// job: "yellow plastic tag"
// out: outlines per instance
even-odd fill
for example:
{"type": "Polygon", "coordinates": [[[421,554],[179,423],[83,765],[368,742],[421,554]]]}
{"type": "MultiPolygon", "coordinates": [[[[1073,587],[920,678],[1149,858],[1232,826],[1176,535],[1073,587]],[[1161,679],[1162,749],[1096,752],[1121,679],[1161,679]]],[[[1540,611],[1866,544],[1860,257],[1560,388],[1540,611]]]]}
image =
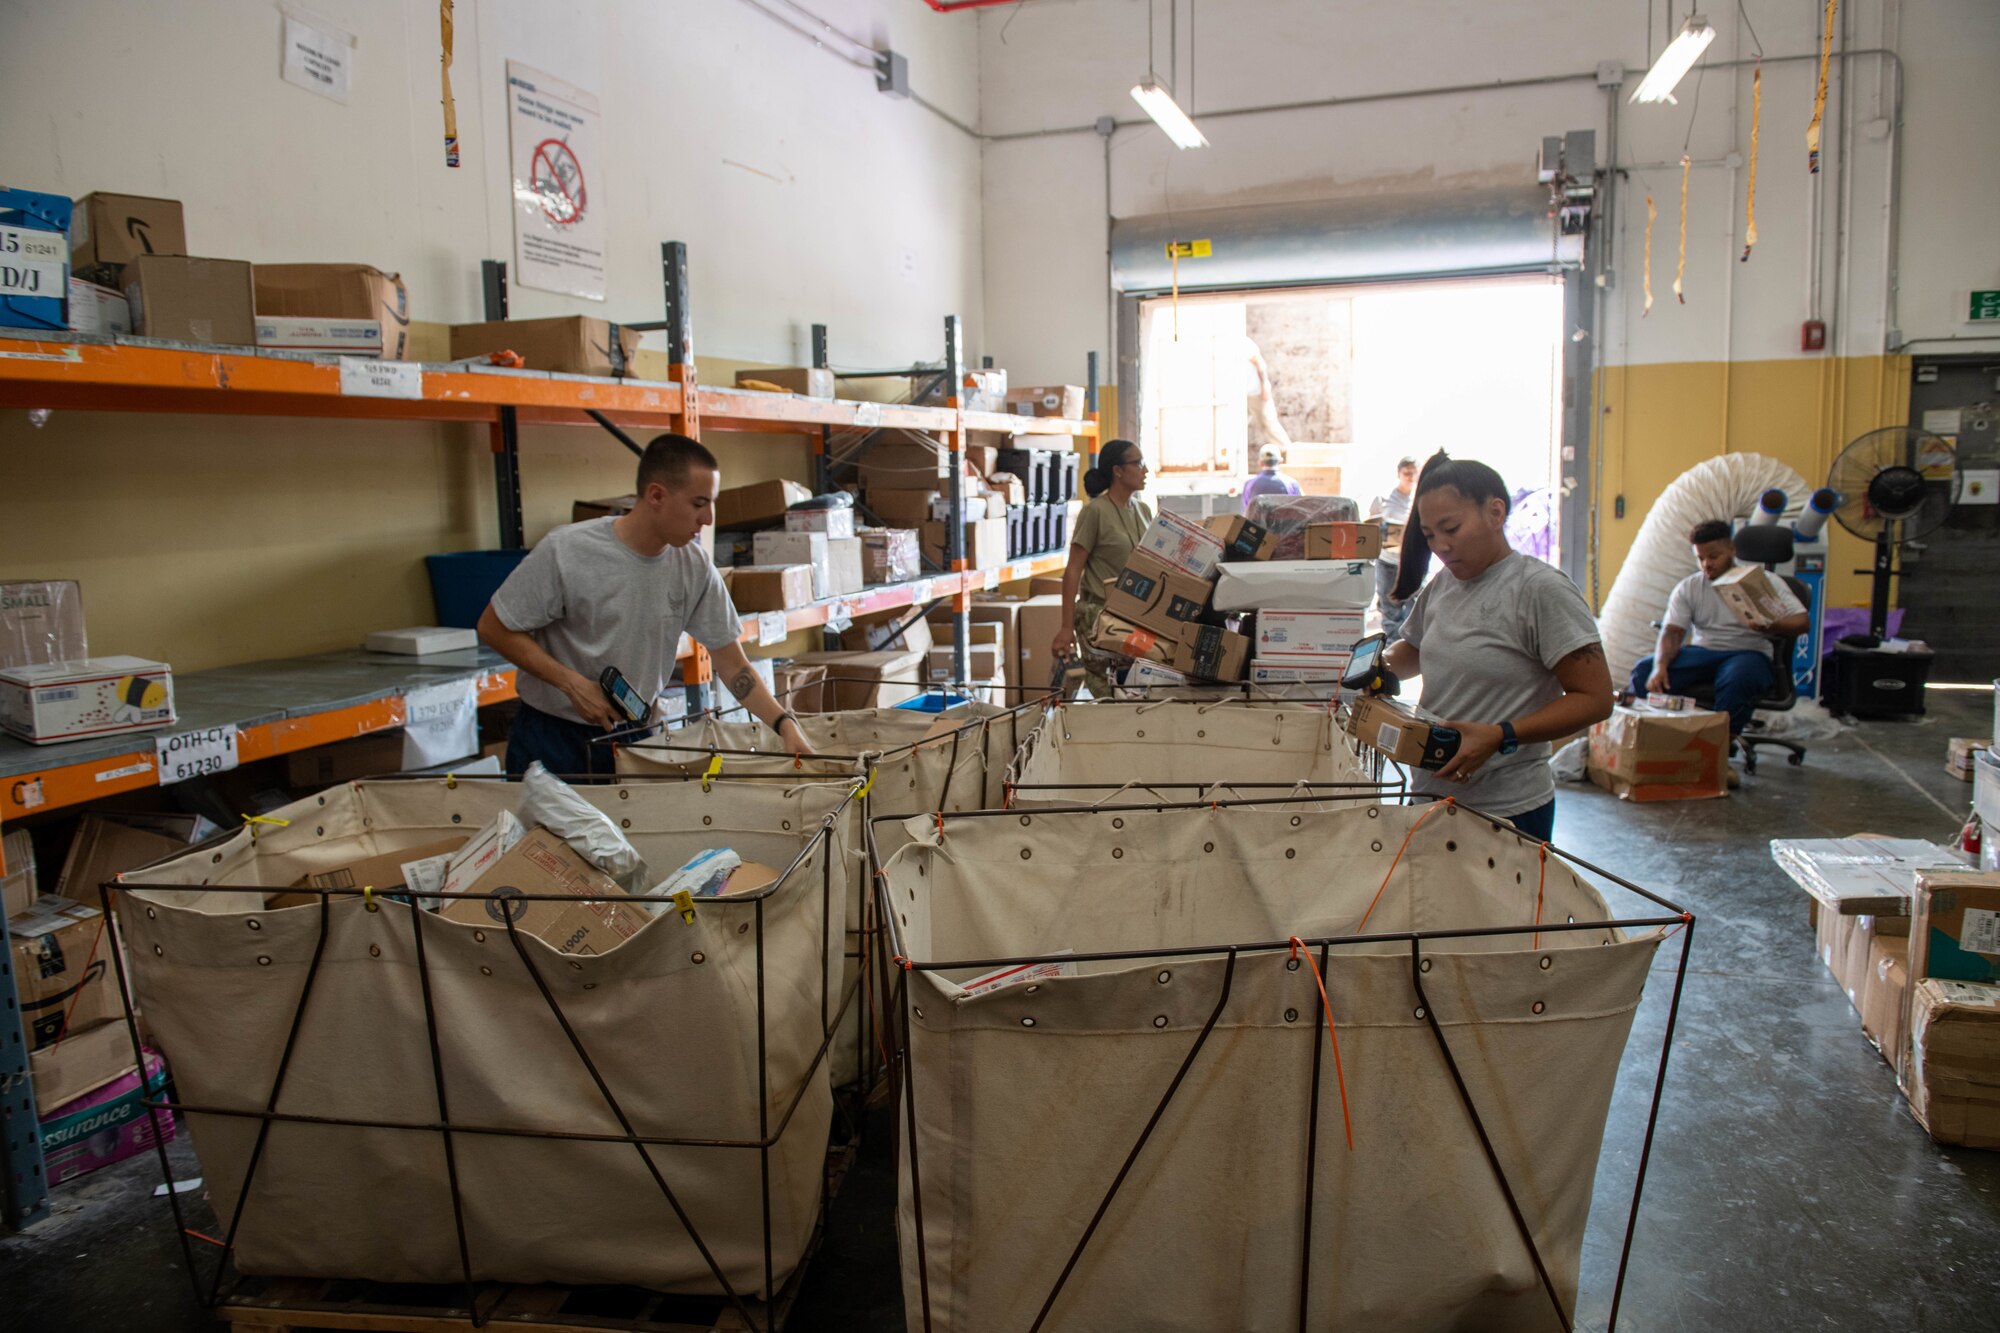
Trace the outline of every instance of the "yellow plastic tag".
{"type": "Polygon", "coordinates": [[[675,892],[670,897],[685,924],[693,924],[695,920],[695,912],[693,895],[690,890],[683,889],[675,892]]]}
{"type": "Polygon", "coordinates": [[[1170,258],[1201,258],[1212,257],[1212,242],[1208,239],[1169,242],[1166,247],[1166,256],[1170,258]]]}
{"type": "Polygon", "coordinates": [[[871,765],[865,782],[854,795],[857,800],[866,798],[876,778],[877,770],[871,765]]]}
{"type": "Polygon", "coordinates": [[[704,792],[710,791],[714,778],[719,775],[723,765],[722,755],[712,755],[702,779],[702,788],[704,792]]]}
{"type": "Polygon", "coordinates": [[[259,830],[258,825],[268,825],[278,827],[288,827],[291,821],[281,818],[269,816],[243,814],[241,818],[250,829],[253,845],[257,840],[259,830]]]}

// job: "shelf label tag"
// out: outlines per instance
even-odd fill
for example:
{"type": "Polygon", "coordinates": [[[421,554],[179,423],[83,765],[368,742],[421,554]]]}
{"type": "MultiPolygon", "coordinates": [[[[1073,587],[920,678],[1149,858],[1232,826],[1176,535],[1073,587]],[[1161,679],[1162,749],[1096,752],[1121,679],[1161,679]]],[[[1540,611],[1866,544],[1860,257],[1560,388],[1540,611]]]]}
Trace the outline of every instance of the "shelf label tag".
{"type": "Polygon", "coordinates": [[[984,590],[993,590],[999,586],[1000,578],[1000,571],[996,566],[983,570],[981,586],[984,590]]]}
{"type": "Polygon", "coordinates": [[[1009,581],[1024,581],[1033,577],[1032,563],[1017,563],[1009,569],[1009,581]]]}
{"type": "Polygon", "coordinates": [[[933,599],[933,588],[931,579],[915,581],[911,586],[913,604],[920,604],[928,602],[933,599]]]}
{"type": "Polygon", "coordinates": [[[404,725],[403,766],[406,770],[430,767],[477,754],[479,748],[477,716],[477,678],[406,690],[404,697],[404,725]]]}
{"type": "Polygon", "coordinates": [[[68,242],[65,233],[0,226],[0,296],[67,300],[68,242]]]}
{"type": "Polygon", "coordinates": [[[362,359],[355,357],[341,357],[339,366],[340,390],[343,395],[417,400],[422,398],[422,367],[416,363],[362,359]]]}
{"type": "Polygon", "coordinates": [[[235,725],[223,725],[156,738],[156,753],[159,783],[163,786],[192,778],[234,770],[239,764],[239,733],[235,725]]]}
{"type": "Polygon", "coordinates": [[[857,404],[855,411],[855,423],[857,427],[868,428],[880,427],[882,414],[881,404],[876,402],[864,402],[857,404]]]}
{"type": "Polygon", "coordinates": [[[780,610],[759,613],[756,618],[757,634],[757,642],[759,646],[770,646],[782,643],[787,636],[786,613],[780,610]]]}

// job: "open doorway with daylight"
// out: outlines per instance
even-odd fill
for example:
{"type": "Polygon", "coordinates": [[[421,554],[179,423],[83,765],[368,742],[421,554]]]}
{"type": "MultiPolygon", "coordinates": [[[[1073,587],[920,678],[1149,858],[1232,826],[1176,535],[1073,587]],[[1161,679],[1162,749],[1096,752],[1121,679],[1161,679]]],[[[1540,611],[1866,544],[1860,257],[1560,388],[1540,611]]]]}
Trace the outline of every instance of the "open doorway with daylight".
{"type": "Polygon", "coordinates": [[[1421,461],[1439,448],[1495,466],[1516,493],[1510,534],[1516,549],[1556,563],[1563,534],[1558,530],[1564,290],[1557,276],[1537,275],[1158,296],[1140,300],[1141,446],[1154,465],[1153,490],[1161,494],[1235,495],[1257,470],[1262,447],[1275,444],[1284,456],[1280,469],[1309,494],[1345,495],[1358,501],[1363,512],[1394,484],[1396,463],[1406,455],[1421,461]]]}

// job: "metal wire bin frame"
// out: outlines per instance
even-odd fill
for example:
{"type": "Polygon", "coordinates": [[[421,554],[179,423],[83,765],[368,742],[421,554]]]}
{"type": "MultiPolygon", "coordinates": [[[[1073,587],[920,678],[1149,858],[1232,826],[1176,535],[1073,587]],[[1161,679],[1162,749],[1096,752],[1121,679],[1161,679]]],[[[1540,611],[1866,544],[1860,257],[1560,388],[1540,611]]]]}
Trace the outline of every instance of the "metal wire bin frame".
{"type": "MultiPolygon", "coordinates": [[[[918,1080],[912,1062],[925,1056],[912,1050],[912,1009],[921,1017],[923,997],[912,998],[911,983],[915,973],[992,973],[995,969],[1045,968],[1076,964],[1144,965],[1143,971],[1158,966],[1161,987],[1174,969],[1184,970],[1201,960],[1221,964],[1218,991],[1205,1016],[1197,1010],[1183,1020],[1192,1037],[1178,1054],[1155,1057],[1154,1067],[1164,1085],[1155,1103],[1149,1093],[1136,1094],[1139,1100],[1127,1117],[1135,1124],[1149,1102],[1152,1109],[1127,1147],[1094,1161],[1102,1161],[1107,1176],[1099,1199],[1095,1185],[1082,1185],[1083,1206],[1096,1199],[1094,1211],[1074,1215],[1080,1220],[1073,1245],[1067,1247],[1067,1261],[1046,1273],[1046,1288],[1031,1279],[1020,1310],[1040,1309],[1024,1326],[1033,1332],[1049,1327],[1067,1288],[1121,1192],[1130,1188],[1136,1174],[1143,1179],[1148,1146],[1178,1098],[1187,1101],[1186,1089],[1206,1049],[1222,1049],[1196,1079],[1206,1096],[1220,1075],[1213,1062],[1225,1058],[1232,1043],[1211,1043],[1211,1037],[1231,1006],[1232,985],[1249,977],[1244,963],[1255,969],[1257,960],[1289,955],[1288,970],[1297,970],[1302,957],[1315,963],[1315,976],[1322,978],[1316,1022],[1303,1024],[1311,1031],[1312,1051],[1296,1054],[1300,1064],[1310,1061],[1310,1093],[1298,1110],[1303,1119],[1303,1158],[1297,1163],[1297,1173],[1303,1179],[1303,1195],[1292,1195],[1267,1206],[1279,1210],[1278,1220],[1260,1234],[1273,1242],[1285,1224],[1284,1217],[1296,1214],[1293,1225],[1299,1258],[1296,1266],[1296,1328],[1308,1329],[1309,1304],[1316,1291],[1314,1270],[1314,1182],[1322,1154],[1321,1060],[1328,1044],[1320,1028],[1330,1028],[1327,993],[1330,987],[1336,1001],[1341,998],[1333,976],[1327,973],[1328,962],[1342,953],[1363,946],[1379,957],[1386,952],[1383,946],[1407,947],[1409,995],[1421,1030],[1426,1028],[1443,1070],[1475,1136],[1516,1234],[1549,1301],[1551,1326],[1573,1328],[1573,1311],[1565,1306],[1521,1203],[1521,1183],[1504,1169],[1494,1138],[1515,1128],[1506,1114],[1497,1128],[1493,1120],[1494,1106],[1484,1108],[1475,1101],[1463,1070],[1468,1053],[1452,1044],[1426,990],[1426,976],[1437,958],[1450,965],[1452,941],[1483,952],[1497,946],[1497,940],[1533,934],[1536,939],[1579,932],[1662,931],[1661,940],[1675,933],[1682,935],[1622,1240],[1607,1330],[1615,1328],[1632,1251],[1632,1243],[1653,1146],[1665,1078],[1678,1018],[1695,918],[1682,906],[1551,844],[1537,844],[1514,830],[1510,824],[1450,801],[1435,802],[1430,809],[1459,813],[1490,824],[1496,837],[1512,836],[1523,850],[1538,852],[1544,863],[1555,859],[1574,870],[1584,871],[1637,897],[1660,910],[1631,915],[1606,914],[1603,920],[1524,921],[1498,925],[1475,925],[1457,929],[1411,929],[1210,944],[1172,943],[1167,946],[1134,949],[1079,949],[1074,952],[940,959],[913,956],[911,942],[899,925],[899,914],[892,893],[900,896],[906,887],[915,888],[913,878],[894,883],[886,875],[877,878],[887,939],[884,950],[896,972],[892,980],[895,1023],[893,1084],[902,1143],[899,1145],[899,1169],[905,1173],[906,1271],[914,1254],[915,1292],[911,1304],[912,1331],[920,1326],[926,1333],[954,1326],[934,1322],[934,1317],[948,1318],[934,1310],[931,1242],[925,1228],[925,1162],[920,1131],[926,1113],[916,1105],[918,1080]]],[[[1273,797],[1257,801],[1159,803],[1103,808],[1083,805],[1042,807],[1032,811],[981,811],[941,815],[936,824],[936,855],[950,859],[950,833],[953,825],[997,819],[1092,821],[1077,839],[1092,845],[1118,836],[1109,830],[1126,824],[1137,812],[1192,814],[1230,809],[1268,810],[1284,804],[1308,811],[1317,797],[1273,797]]],[[[963,1060],[964,1054],[939,1051],[928,1058],[942,1061],[963,1060]]],[[[878,826],[890,822],[882,817],[869,821],[869,835],[872,842],[878,826]]],[[[1319,1273],[1318,1288],[1341,1277],[1319,1273]]],[[[955,1192],[968,1188],[958,1175],[951,1176],[955,1192]]],[[[1062,1078],[1063,1071],[1043,1069],[1040,1076],[1062,1078]]],[[[951,1109],[934,1109],[930,1117],[951,1116],[951,1109]]],[[[1346,1084],[1341,1089],[1342,1117],[1346,1115],[1346,1084]]],[[[1291,1114],[1275,1106],[1268,1112],[1272,1117],[1291,1114]]],[[[1161,1164],[1157,1147],[1151,1160],[1155,1172],[1161,1164]]],[[[953,1084],[959,1097],[971,1095],[966,1088],[953,1084]]],[[[1190,1121],[1183,1121],[1175,1132],[1187,1134],[1190,1121]]],[[[1148,1215],[1146,1220],[1169,1226],[1167,1220],[1148,1215]]],[[[1290,817],[1294,827],[1310,813],[1290,817]]],[[[1536,916],[1540,918],[1540,890],[1536,892],[1536,916]]],[[[981,903],[980,910],[993,913],[994,905],[981,903]]],[[[1340,1056],[1337,1038],[1333,1047],[1336,1065],[1340,1056]]],[[[1034,1019],[1020,1018],[1021,1025],[1033,1027],[1034,1019]]],[[[1164,1017],[1153,1021],[1153,1028],[1164,1027],[1164,1017]]],[[[1004,1151],[990,1146],[983,1150],[987,1154],[1004,1151]]],[[[1103,1002],[1107,992],[1090,992],[1103,1002]]],[[[1021,1182],[1023,1192],[1033,1188],[1030,1182],[1021,1182]]],[[[931,1035],[928,1043],[949,1039],[931,1035]]],[[[1126,832],[1127,840],[1144,835],[1126,832]]],[[[1386,812],[1371,809],[1370,818],[1386,812]]],[[[1246,1020],[1237,1015],[1232,1021],[1239,1024],[1246,1020]]],[[[1218,884],[1215,891],[1225,891],[1225,884],[1218,884]]],[[[1002,1115],[998,1107],[987,1114],[1002,1115]]],[[[1108,1141],[1123,1145],[1114,1135],[1108,1141]]],[[[976,1157],[983,1149],[969,1149],[976,1157]]],[[[1341,1125],[1332,1127],[1337,1138],[1341,1125]]]]}
{"type": "MultiPolygon", "coordinates": [[[[833,984],[834,841],[859,786],[778,778],[737,778],[739,784],[833,787],[839,800],[815,827],[798,829],[799,846],[776,880],[752,892],[696,900],[696,910],[733,923],[733,931],[718,925],[717,938],[747,937],[753,951],[757,1110],[755,1135],[643,1133],[606,1073],[606,1050],[590,1050],[550,980],[565,956],[529,947],[516,920],[525,903],[578,900],[568,895],[504,892],[461,895],[503,923],[505,945],[489,975],[510,955],[560,1034],[559,1048],[573,1055],[595,1097],[593,1105],[617,1124],[616,1132],[533,1124],[492,1123],[454,1114],[446,1072],[455,1034],[439,1020],[432,955],[439,946],[434,932],[470,930],[367,888],[317,889],[286,885],[194,884],[147,878],[147,872],[191,856],[186,851],[99,886],[107,919],[155,918],[147,892],[198,890],[205,894],[263,895],[281,891],[319,900],[290,911],[317,911],[317,934],[261,1108],[188,1101],[178,1093],[144,1100],[148,1115],[177,1114],[256,1122],[255,1134],[221,1241],[222,1254],[204,1283],[163,1143],[155,1146],[197,1301],[211,1309],[223,1304],[244,1216],[275,1125],[293,1125],[436,1137],[441,1151],[469,1326],[484,1326],[492,1306],[482,1309],[461,1179],[461,1154],[466,1141],[630,1145],[665,1208],[693,1248],[722,1299],[747,1328],[762,1333],[773,1327],[775,1305],[752,1307],[754,1295],[732,1282],[655,1152],[686,1149],[755,1154],[760,1185],[761,1292],[774,1303],[780,1290],[773,1241],[773,1154],[820,1079],[835,1030],[858,992],[858,980],[836,991],[833,984]],[[437,1113],[429,1117],[372,1116],[279,1109],[323,974],[337,905],[358,898],[367,913],[405,913],[422,1002],[421,1016],[437,1113]],[[771,985],[766,932],[782,895],[809,895],[818,894],[818,1044],[791,1088],[771,1085],[771,985]]],[[[140,997],[121,947],[112,951],[135,1055],[142,1049],[135,1004],[140,997]]],[[[648,786],[702,780],[663,776],[620,780],[618,790],[639,794],[648,786]]],[[[822,1179],[811,1229],[814,1240],[823,1227],[829,1194],[822,1179]]],[[[679,930],[671,906],[645,930],[679,930]]],[[[449,779],[459,785],[507,783],[503,778],[449,779]]],[[[794,1281],[813,1245],[809,1240],[795,1263],[794,1281]]]]}

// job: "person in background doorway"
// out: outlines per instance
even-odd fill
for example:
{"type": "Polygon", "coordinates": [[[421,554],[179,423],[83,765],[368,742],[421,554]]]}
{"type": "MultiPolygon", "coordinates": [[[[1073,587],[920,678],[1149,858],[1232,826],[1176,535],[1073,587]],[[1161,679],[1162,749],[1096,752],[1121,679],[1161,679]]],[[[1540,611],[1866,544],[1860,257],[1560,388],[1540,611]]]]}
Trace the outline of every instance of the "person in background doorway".
{"type": "Polygon", "coordinates": [[[1613,694],[1608,665],[1594,618],[1577,587],[1556,568],[1511,550],[1504,535],[1511,494],[1498,473],[1482,462],[1452,459],[1440,451],[1426,463],[1416,485],[1413,519],[1405,528],[1396,595],[1413,603],[1400,640],[1388,648],[1383,661],[1399,677],[1423,676],[1423,706],[1462,734],[1457,754],[1439,770],[1413,770],[1412,787],[1419,794],[1456,797],[1473,810],[1508,819],[1525,834],[1543,842],[1551,838],[1556,803],[1548,742],[1581,731],[1612,713],[1613,694]],[[1426,584],[1421,581],[1434,553],[1445,568],[1426,584]]]}
{"type": "Polygon", "coordinates": [[[1276,445],[1266,445],[1260,450],[1260,470],[1245,481],[1241,494],[1241,506],[1244,513],[1248,513],[1254,500],[1261,495],[1277,495],[1296,496],[1303,493],[1299,483],[1278,470],[1284,461],[1283,451],[1276,445]]]}
{"type": "Polygon", "coordinates": [[[1246,335],[1243,340],[1246,357],[1246,389],[1249,420],[1262,430],[1262,444],[1289,451],[1293,442],[1276,411],[1272,376],[1255,340],[1246,335]]]}
{"type": "Polygon", "coordinates": [[[1745,627],[1714,589],[1713,582],[1735,566],[1735,548],[1729,524],[1718,520],[1697,524],[1688,535],[1699,570],[1678,582],[1671,594],[1653,655],[1638,660],[1631,676],[1632,692],[1685,693],[1700,685],[1712,686],[1714,709],[1728,714],[1732,740],[1739,736],[1752,717],[1756,704],[1776,680],[1775,641],[1807,632],[1809,614],[1781,578],[1769,581],[1788,613],[1780,619],[1757,628],[1745,627]]]}
{"type": "Polygon", "coordinates": [[[1384,542],[1375,569],[1378,606],[1384,635],[1391,643],[1399,637],[1410,610],[1410,599],[1396,599],[1394,593],[1400,569],[1400,531],[1409,521],[1418,473],[1417,461],[1406,455],[1396,464],[1396,485],[1385,495],[1374,497],[1368,515],[1384,524],[1384,542]]]}
{"type": "Polygon", "coordinates": [[[1119,438],[1106,444],[1082,481],[1089,498],[1076,521],[1063,582],[1063,626],[1052,643],[1052,654],[1059,662],[1081,657],[1092,698],[1111,698],[1110,671],[1120,660],[1089,645],[1090,635],[1103,608],[1106,594],[1153,521],[1153,511],[1136,497],[1148,481],[1148,470],[1136,443],[1119,438]]]}
{"type": "Polygon", "coordinates": [[[751,713],[771,727],[794,755],[812,753],[803,732],[762,683],[738,642],[742,627],[719,574],[697,539],[712,520],[720,467],[708,449],[684,435],[664,434],[649,442],[637,466],[637,502],[629,513],[557,527],[541,540],[495,593],[476,626],[480,639],[517,667],[520,707],[510,729],[505,768],[517,776],[538,759],[554,774],[607,775],[614,770],[606,733],[630,729],[598,683],[603,668],[615,666],[641,698],[652,702],[668,688],[683,631],[710,650],[720,679],[751,713]]]}

